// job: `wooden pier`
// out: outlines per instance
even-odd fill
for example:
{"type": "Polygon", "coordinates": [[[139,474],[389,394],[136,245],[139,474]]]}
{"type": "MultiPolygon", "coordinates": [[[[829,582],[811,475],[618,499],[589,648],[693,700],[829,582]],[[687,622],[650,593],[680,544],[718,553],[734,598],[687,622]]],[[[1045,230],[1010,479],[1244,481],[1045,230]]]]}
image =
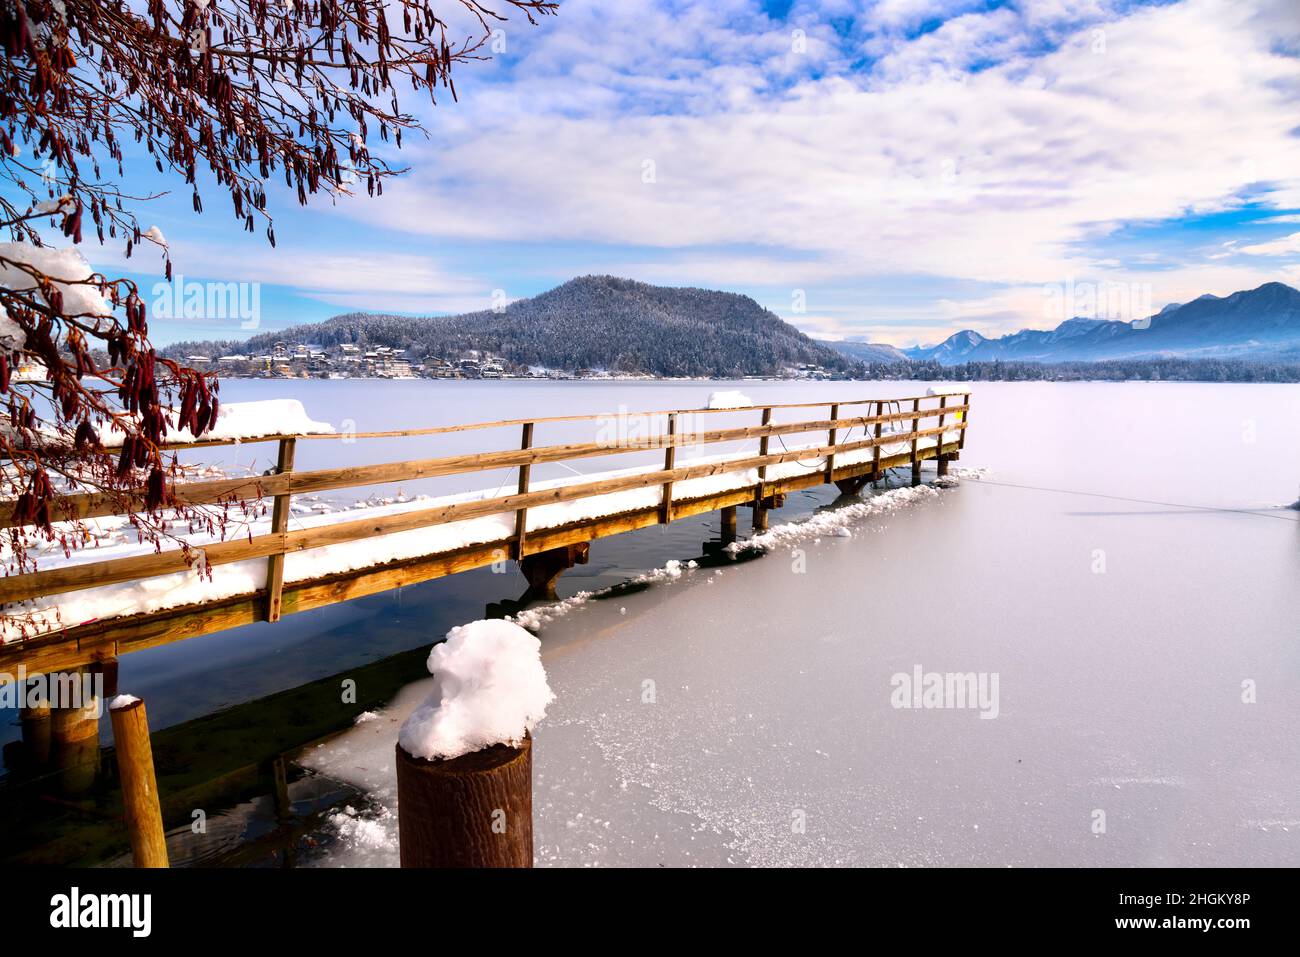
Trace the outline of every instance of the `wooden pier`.
{"type": "MultiPolygon", "coordinates": [[[[969,393],[915,397],[769,405],[743,409],[698,409],[520,419],[401,431],[288,435],[190,443],[172,447],[186,449],[258,442],[278,442],[277,468],[268,475],[185,483],[175,487],[177,505],[211,506],[272,499],[270,532],[201,546],[207,563],[220,575],[220,565],[266,558],[265,586],[248,593],[166,609],[63,625],[63,629],[0,645],[0,681],[11,680],[21,666],[30,674],[70,670],[113,661],[122,654],[341,602],[511,559],[517,560],[535,593],[545,595],[560,572],[585,558],[587,546],[597,539],[718,510],[734,535],[736,508],[751,507],[755,529],[767,527],[767,510],[781,506],[787,493],[829,482],[850,493],[895,468],[910,468],[913,485],[920,482],[921,461],[936,459],[940,473],[961,454],[969,416],[969,393]],[[438,502],[400,512],[291,528],[290,496],[502,469],[518,469],[514,491],[479,499],[438,502]],[[513,515],[513,531],[494,540],[299,581],[285,581],[285,557],[293,553],[478,518],[513,515]],[[303,471],[293,469],[299,442],[423,436],[507,428],[519,429],[519,449],[303,471]],[[662,465],[539,487],[532,482],[532,466],[654,450],[663,451],[662,465]],[[531,527],[529,510],[647,488],[659,490],[655,503],[552,526],[531,527]],[[611,419],[654,423],[645,437],[575,444],[534,445],[535,428],[550,423],[596,422],[611,419]],[[677,450],[757,439],[759,453],[679,462],[677,450]],[[681,491],[692,480],[753,472],[757,480],[701,495],[681,491]],[[683,431],[683,424],[722,413],[758,417],[756,424],[715,430],[683,431]],[[778,423],[773,414],[802,415],[826,409],[824,416],[778,423]],[[812,439],[794,447],[785,443],[801,435],[812,439]]],[[[61,565],[0,579],[0,601],[8,614],[23,610],[20,602],[190,570],[180,548],[103,561],[61,565]]],[[[101,496],[86,494],[58,498],[50,512],[62,519],[106,517],[119,509],[101,496]]]]}

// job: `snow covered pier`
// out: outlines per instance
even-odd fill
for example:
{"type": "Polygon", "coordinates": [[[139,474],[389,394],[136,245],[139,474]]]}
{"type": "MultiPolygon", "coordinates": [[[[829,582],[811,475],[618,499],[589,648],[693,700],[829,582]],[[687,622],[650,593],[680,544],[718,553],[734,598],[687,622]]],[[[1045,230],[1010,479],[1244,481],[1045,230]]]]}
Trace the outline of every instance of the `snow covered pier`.
{"type": "MultiPolygon", "coordinates": [[[[913,484],[919,484],[921,461],[935,458],[941,475],[962,450],[970,405],[968,392],[916,397],[755,406],[721,400],[718,408],[519,419],[394,432],[237,435],[183,445],[188,448],[255,442],[278,442],[278,467],[267,475],[185,483],[176,487],[176,504],[217,508],[260,501],[271,506],[224,537],[190,534],[160,551],[130,543],[43,554],[33,572],[0,578],[4,626],[0,674],[54,672],[109,662],[128,652],[308,610],[512,559],[518,561],[535,594],[544,596],[562,570],[584,560],[588,546],[597,539],[721,509],[724,531],[734,530],[737,507],[750,507],[758,529],[789,492],[829,482],[850,493],[894,468],[911,468],[913,484]],[[302,471],[294,469],[295,451],[302,442],[436,435],[494,429],[518,430],[518,449],[302,471]],[[503,469],[513,469],[513,490],[487,489],[326,514],[297,515],[292,496],[503,469]],[[591,423],[595,441],[546,445],[534,443],[535,431],[552,423],[591,423]],[[627,453],[654,457],[649,464],[582,475],[565,463],[627,453]],[[576,473],[560,480],[533,481],[531,469],[552,462],[576,473]],[[753,424],[708,430],[711,416],[754,416],[753,424]],[[740,451],[718,451],[727,444],[746,443],[740,451]],[[193,567],[198,554],[210,577],[193,567]]],[[[92,530],[121,529],[126,523],[101,496],[66,495],[51,506],[52,514],[86,523],[92,530]]]]}

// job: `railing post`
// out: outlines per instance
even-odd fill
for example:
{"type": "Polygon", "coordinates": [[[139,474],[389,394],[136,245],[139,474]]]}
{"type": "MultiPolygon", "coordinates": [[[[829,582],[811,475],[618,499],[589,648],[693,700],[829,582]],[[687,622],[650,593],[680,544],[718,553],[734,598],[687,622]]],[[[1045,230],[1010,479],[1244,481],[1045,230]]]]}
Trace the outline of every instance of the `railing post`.
{"type": "Polygon", "coordinates": [[[873,447],[872,478],[874,482],[880,478],[881,443],[883,423],[881,419],[883,415],[883,401],[876,401],[876,415],[877,419],[874,430],[874,437],[875,443],[873,447]]]}
{"type": "MultiPolygon", "coordinates": [[[[765,481],[768,467],[764,464],[759,466],[755,500],[753,508],[753,517],[752,528],[757,531],[768,528],[767,512],[762,503],[765,496],[765,481]]],[[[765,434],[760,437],[759,456],[766,457],[769,453],[769,436],[765,434]]],[[[761,425],[765,427],[771,424],[772,409],[770,406],[763,409],[761,425]]]]}
{"type": "MultiPolygon", "coordinates": [[[[833,482],[834,460],[835,456],[832,450],[827,456],[826,472],[825,476],[827,483],[833,482]]],[[[833,424],[829,431],[828,438],[828,445],[833,448],[837,442],[837,429],[833,424]]],[[[830,407],[830,415],[832,422],[838,421],[839,415],[839,404],[832,404],[830,407]]]]}
{"type": "Polygon", "coordinates": [[[941,397],[940,408],[940,414],[938,418],[938,427],[940,430],[937,437],[936,450],[937,471],[939,476],[943,476],[947,474],[947,460],[943,451],[944,439],[943,427],[945,419],[945,414],[942,410],[946,409],[947,401],[947,395],[941,397]]]}
{"type": "MultiPolygon", "coordinates": [[[[516,514],[514,545],[514,558],[521,561],[524,556],[526,536],[527,507],[517,509],[516,514]]],[[[519,467],[518,486],[518,494],[523,495],[529,492],[531,464],[522,462],[519,467]]],[[[526,450],[532,447],[534,423],[526,422],[522,426],[521,450],[526,450]]]]}
{"type": "Polygon", "coordinates": [[[119,705],[109,705],[127,827],[135,866],[145,868],[165,868],[169,865],[145,707],[141,699],[130,699],[119,705]]]}
{"type": "MultiPolygon", "coordinates": [[[[266,621],[273,622],[280,620],[285,556],[283,551],[268,558],[266,621]]],[[[271,530],[273,534],[284,534],[288,529],[291,495],[287,488],[283,493],[275,496],[274,500],[271,530]]],[[[288,474],[293,470],[296,442],[294,438],[280,439],[276,471],[278,475],[288,474]]]]}
{"type": "Polygon", "coordinates": [[[921,472],[918,448],[918,442],[920,399],[913,399],[913,408],[911,450],[912,486],[918,486],[921,482],[921,472]]]}
{"type": "MultiPolygon", "coordinates": [[[[667,422],[667,434],[669,442],[665,450],[664,463],[664,472],[671,473],[675,466],[675,451],[676,447],[672,440],[676,434],[677,413],[670,413],[667,422]]],[[[661,523],[667,524],[672,521],[672,481],[667,481],[662,485],[661,523]]]]}
{"type": "Polygon", "coordinates": [[[968,407],[960,414],[960,420],[963,427],[959,430],[958,447],[959,453],[963,449],[969,418],[970,392],[962,396],[963,404],[968,407]]]}

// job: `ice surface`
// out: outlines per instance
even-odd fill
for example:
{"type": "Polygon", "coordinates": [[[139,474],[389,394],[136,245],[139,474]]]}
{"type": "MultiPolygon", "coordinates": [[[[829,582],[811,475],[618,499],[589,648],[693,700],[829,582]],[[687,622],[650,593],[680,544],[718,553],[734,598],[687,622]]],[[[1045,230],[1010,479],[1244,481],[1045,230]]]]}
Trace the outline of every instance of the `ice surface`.
{"type": "MultiPolygon", "coordinates": [[[[808,526],[797,540],[776,535],[760,558],[723,569],[697,568],[615,601],[587,600],[542,624],[542,658],[557,698],[535,735],[535,849],[539,865],[679,865],[1294,866],[1300,862],[1300,678],[1296,667],[1295,622],[1300,621],[1298,516],[1289,509],[1300,473],[1300,395],[1294,388],[1145,384],[983,383],[956,485],[917,506],[863,515],[846,538],[808,526]],[[919,666],[928,671],[1000,675],[999,717],[984,721],[971,709],[901,710],[891,707],[891,677],[919,666]],[[1232,450],[1221,471],[1204,469],[1207,444],[1232,450]],[[1248,421],[1261,441],[1241,441],[1248,421]]],[[[390,828],[392,751],[397,724],[427,693],[427,686],[405,692],[378,720],[349,732],[308,759],[319,769],[373,785],[374,806],[356,816],[390,828]]],[[[325,863],[396,863],[396,844],[378,852],[341,837],[325,863]]]]}

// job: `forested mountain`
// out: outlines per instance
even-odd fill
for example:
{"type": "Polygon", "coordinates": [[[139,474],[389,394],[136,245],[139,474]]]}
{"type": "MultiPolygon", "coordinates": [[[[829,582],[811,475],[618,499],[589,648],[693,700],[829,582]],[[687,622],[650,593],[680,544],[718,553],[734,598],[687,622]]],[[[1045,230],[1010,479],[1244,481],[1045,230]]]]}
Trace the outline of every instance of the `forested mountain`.
{"type": "Polygon", "coordinates": [[[907,350],[908,357],[920,361],[934,360],[945,365],[968,362],[1013,361],[1056,362],[1163,357],[1280,359],[1293,358],[1300,352],[1300,291],[1276,281],[1224,297],[1206,295],[1183,305],[1169,305],[1144,322],[1133,323],[1083,318],[1069,319],[1053,330],[1026,330],[991,340],[969,330],[958,332],[937,346],[907,350]]]}
{"type": "Polygon", "coordinates": [[[491,353],[515,364],[570,370],[591,369],[646,372],[667,376],[731,376],[780,373],[791,366],[818,365],[836,374],[848,372],[858,364],[824,344],[814,341],[747,296],[695,288],[662,287],[608,276],[585,276],[531,298],[518,300],[497,311],[487,310],[450,317],[411,317],[362,313],[341,315],[322,322],[259,335],[241,343],[178,343],[167,351],[174,355],[212,355],[231,350],[253,354],[269,353],[277,342],[301,342],[328,348],[350,343],[366,347],[385,346],[407,349],[415,359],[431,356],[454,359],[475,350],[491,353]]]}

